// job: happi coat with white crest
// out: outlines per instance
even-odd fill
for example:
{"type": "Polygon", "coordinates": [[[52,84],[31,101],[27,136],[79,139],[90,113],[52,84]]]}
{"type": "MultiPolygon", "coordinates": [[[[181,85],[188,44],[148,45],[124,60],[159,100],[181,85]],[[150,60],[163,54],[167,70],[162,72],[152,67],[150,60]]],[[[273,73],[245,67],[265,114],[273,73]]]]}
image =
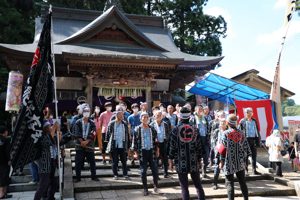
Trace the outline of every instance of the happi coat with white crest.
{"type": "Polygon", "coordinates": [[[247,157],[247,156],[251,156],[251,152],[250,147],[243,131],[238,129],[235,127],[229,127],[223,134],[221,141],[222,145],[226,147],[226,151],[225,156],[221,155],[220,156],[221,160],[223,160],[224,164],[223,170],[225,175],[231,175],[245,169],[245,164],[247,157]]]}
{"type": "MultiPolygon", "coordinates": [[[[137,151],[139,155],[140,164],[141,162],[142,164],[145,156],[143,154],[143,149],[145,149],[144,138],[143,129],[144,131],[143,124],[138,125],[140,126],[135,127],[132,143],[132,148],[131,146],[132,151],[137,151]]],[[[153,161],[156,161],[156,154],[157,148],[155,144],[156,138],[157,138],[157,134],[156,130],[152,125],[148,125],[149,130],[150,128],[151,138],[151,145],[152,157],[153,161]]]]}
{"type": "Polygon", "coordinates": [[[75,122],[74,131],[72,134],[72,136],[75,140],[75,144],[79,144],[78,145],[75,145],[75,150],[84,150],[88,152],[92,152],[95,150],[88,148],[84,148],[80,146],[77,146],[82,144],[78,140],[77,139],[81,138],[83,140],[91,139],[91,140],[87,145],[87,147],[95,148],[94,137],[95,137],[96,127],[95,122],[91,119],[89,117],[87,125],[87,129],[85,129],[85,125],[84,118],[80,118],[82,119],[79,119],[75,122]]]}
{"type": "MultiPolygon", "coordinates": [[[[166,142],[166,145],[168,143],[170,135],[170,131],[171,131],[169,126],[166,122],[162,121],[161,122],[162,129],[164,132],[164,142],[166,142]]],[[[154,127],[156,131],[157,133],[158,131],[156,127],[156,123],[158,125],[155,119],[154,121],[152,121],[149,125],[154,127]]]]}
{"type": "MultiPolygon", "coordinates": [[[[109,142],[108,143],[107,148],[108,152],[113,152],[115,148],[116,135],[117,131],[117,120],[112,120],[108,125],[107,129],[106,136],[105,140],[109,142]]],[[[122,129],[124,134],[123,137],[123,147],[125,151],[126,153],[128,149],[129,137],[128,123],[127,123],[123,120],[121,120],[122,129]]]]}

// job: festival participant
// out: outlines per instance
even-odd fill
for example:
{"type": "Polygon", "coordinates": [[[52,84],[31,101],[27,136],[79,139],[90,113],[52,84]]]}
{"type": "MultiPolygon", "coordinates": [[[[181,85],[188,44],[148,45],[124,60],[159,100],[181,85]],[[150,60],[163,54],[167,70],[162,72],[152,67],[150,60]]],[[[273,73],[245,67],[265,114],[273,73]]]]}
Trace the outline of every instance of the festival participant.
{"type": "MultiPolygon", "coordinates": [[[[219,119],[223,118],[227,117],[226,116],[225,112],[221,110],[221,111],[216,112],[215,117],[215,119],[210,121],[209,124],[209,130],[210,144],[212,141],[212,139],[211,134],[216,130],[219,128],[219,123],[220,125],[219,119]]],[[[209,155],[210,161],[208,166],[211,167],[212,167],[214,158],[215,158],[215,151],[212,146],[213,145],[210,145],[210,150],[209,155]]],[[[210,119],[211,119],[210,115],[206,115],[208,116],[206,118],[208,122],[209,120],[210,119]]],[[[204,111],[206,110],[206,114],[207,112],[207,107],[204,111]]]]}
{"type": "Polygon", "coordinates": [[[167,108],[168,113],[167,113],[166,117],[170,120],[171,124],[171,128],[172,130],[174,126],[175,127],[178,123],[178,118],[176,114],[174,114],[174,107],[171,105],[170,104],[167,108]]]}
{"type": "Polygon", "coordinates": [[[50,113],[48,118],[46,119],[49,123],[50,122],[51,125],[53,125],[53,116],[54,118],[53,113],[50,113]]]}
{"type": "Polygon", "coordinates": [[[75,140],[75,148],[76,152],[75,161],[76,179],[73,181],[76,183],[81,181],[81,169],[84,162],[84,160],[85,156],[90,164],[91,178],[91,180],[95,181],[99,181],[99,180],[96,176],[96,169],[95,162],[94,147],[95,149],[94,137],[96,137],[96,126],[94,121],[90,119],[90,108],[87,106],[82,109],[83,111],[83,118],[77,120],[74,125],[75,126],[74,130],[73,135],[72,135],[75,140]]]}
{"type": "MultiPolygon", "coordinates": [[[[158,110],[154,112],[153,115],[155,119],[151,124],[149,125],[154,127],[157,133],[157,136],[158,140],[156,143],[158,146],[160,154],[162,157],[162,163],[164,167],[164,178],[172,178],[168,173],[168,162],[167,151],[169,138],[170,134],[170,130],[166,122],[162,121],[162,111],[160,110],[158,110]]],[[[157,164],[158,166],[159,157],[157,159],[157,164]]]]}
{"type": "Polygon", "coordinates": [[[150,117],[151,117],[151,113],[146,109],[148,109],[148,105],[147,102],[140,102],[140,109],[141,109],[139,113],[140,114],[143,112],[147,112],[149,116],[150,117]]]}
{"type": "Polygon", "coordinates": [[[177,117],[179,121],[180,119],[180,111],[181,107],[180,104],[176,104],[175,109],[176,107],[176,111],[174,113],[177,117]]]}
{"type": "MultiPolygon", "coordinates": [[[[101,131],[102,139],[102,144],[101,153],[102,151],[103,164],[106,164],[106,160],[105,158],[108,141],[105,141],[106,134],[108,125],[110,121],[110,120],[114,114],[111,112],[112,108],[112,103],[110,102],[106,102],[104,106],[106,110],[106,111],[101,114],[99,120],[99,130],[101,131]]],[[[109,155],[109,163],[111,163],[112,158],[110,152],[109,155]]]]}
{"type": "Polygon", "coordinates": [[[65,135],[68,131],[68,126],[67,128],[68,123],[66,118],[67,114],[67,111],[64,111],[61,117],[61,120],[60,129],[63,135],[65,135]]]}
{"type": "Polygon", "coordinates": [[[204,116],[207,120],[209,124],[210,120],[211,122],[213,118],[212,117],[209,113],[210,113],[208,106],[204,106],[203,108],[204,116]]]}
{"type": "MultiPolygon", "coordinates": [[[[252,170],[253,174],[258,175],[262,174],[256,171],[256,167],[257,147],[261,147],[261,138],[260,133],[258,128],[258,124],[255,118],[251,117],[253,116],[253,109],[249,107],[245,109],[246,116],[245,118],[240,120],[238,127],[238,129],[239,129],[245,132],[247,138],[252,154],[252,170]]],[[[247,177],[249,175],[248,170],[248,168],[246,168],[245,172],[247,177]]],[[[248,165],[248,158],[246,161],[247,167],[248,165]]]]}
{"type": "Polygon", "coordinates": [[[2,125],[0,127],[0,199],[12,198],[13,195],[9,195],[6,193],[8,185],[9,185],[9,175],[11,162],[10,159],[10,141],[7,137],[8,133],[8,130],[6,126],[2,125]]]}
{"type": "Polygon", "coordinates": [[[155,112],[160,110],[159,106],[153,106],[152,109],[152,117],[149,118],[151,124],[153,121],[155,121],[154,114],[155,112]]]}
{"type": "Polygon", "coordinates": [[[128,175],[127,162],[126,155],[128,148],[129,139],[128,124],[124,122],[123,118],[124,116],[124,111],[122,107],[123,106],[117,106],[116,111],[116,120],[112,120],[108,125],[106,135],[106,141],[108,141],[108,145],[107,146],[108,152],[110,152],[112,156],[112,170],[114,174],[113,180],[118,180],[118,169],[119,155],[122,164],[123,176],[126,180],[130,180],[129,176],[128,175]]]}
{"type": "MultiPolygon", "coordinates": [[[[123,119],[122,119],[128,126],[128,117],[126,116],[131,116],[129,115],[131,114],[127,115],[126,112],[128,113],[126,110],[127,108],[124,103],[125,102],[120,102],[116,107],[117,110],[117,107],[121,107],[123,111],[123,119]]],[[[116,120],[117,116],[116,115],[117,112],[115,111],[113,116],[111,117],[110,121],[116,120]]]]}
{"type": "Polygon", "coordinates": [[[34,197],[34,200],[40,200],[44,195],[47,191],[47,198],[52,200],[55,199],[54,196],[55,193],[58,188],[58,183],[59,185],[58,179],[54,176],[57,169],[55,160],[57,153],[56,148],[53,148],[53,145],[55,145],[55,131],[60,132],[59,125],[58,121],[55,122],[52,128],[50,122],[46,121],[43,125],[43,130],[41,138],[41,156],[39,160],[38,161],[38,167],[40,180],[39,185],[34,197]]]}
{"type": "Polygon", "coordinates": [[[159,155],[159,150],[155,144],[155,141],[157,137],[157,133],[154,127],[150,125],[149,124],[149,116],[147,112],[142,112],[140,115],[140,119],[142,123],[142,124],[136,127],[134,132],[132,146],[132,151],[136,151],[138,153],[139,157],[141,173],[141,177],[144,189],[143,193],[143,197],[149,195],[148,191],[147,180],[147,165],[149,164],[152,173],[154,185],[154,193],[161,194],[163,194],[161,190],[158,187],[158,168],[156,160],[159,155]]]}
{"type": "Polygon", "coordinates": [[[195,119],[196,125],[199,131],[201,140],[202,140],[203,148],[206,154],[202,155],[203,159],[203,164],[202,175],[204,178],[208,178],[206,172],[208,164],[209,148],[210,143],[209,142],[208,128],[208,124],[206,119],[203,114],[203,109],[202,105],[197,105],[196,108],[195,119]]]}
{"type": "Polygon", "coordinates": [[[236,128],[237,118],[234,114],[230,114],[227,118],[227,123],[228,129],[223,134],[221,141],[219,145],[218,151],[220,154],[220,170],[224,170],[225,178],[225,184],[227,188],[227,194],[229,200],[234,200],[234,175],[235,173],[239,182],[242,193],[245,200],[248,200],[248,190],[245,178],[245,160],[247,160],[247,155],[251,155],[251,151],[247,140],[243,131],[236,128]]]}
{"type": "Polygon", "coordinates": [[[200,170],[202,167],[202,157],[203,147],[201,139],[197,128],[194,124],[189,122],[191,114],[191,110],[184,106],[180,111],[180,120],[179,125],[175,126],[172,131],[170,143],[169,161],[170,165],[170,170],[173,171],[173,160],[175,160],[175,168],[178,174],[179,180],[181,187],[183,200],[187,200],[190,199],[188,187],[188,174],[189,172],[197,191],[198,199],[203,200],[205,199],[205,194],[201,184],[199,168],[200,170]]]}
{"type": "Polygon", "coordinates": [[[282,172],[281,165],[283,161],[283,158],[280,152],[280,149],[283,145],[281,141],[281,136],[280,131],[275,129],[269,139],[268,148],[269,146],[269,161],[276,164],[276,175],[280,177],[284,176],[282,174],[282,172]]]}
{"type": "MultiPolygon", "coordinates": [[[[299,126],[297,130],[296,128],[296,133],[294,137],[295,152],[296,158],[298,158],[299,160],[300,155],[299,157],[300,151],[300,129],[299,126]]],[[[300,163],[297,163],[298,169],[300,172],[300,163]]]]}
{"type": "Polygon", "coordinates": [[[96,106],[94,112],[91,116],[91,117],[94,121],[96,126],[96,138],[95,136],[94,141],[95,143],[97,138],[99,150],[101,150],[102,146],[102,133],[100,127],[100,107],[96,106]]]}
{"type": "Polygon", "coordinates": [[[131,115],[127,110],[127,105],[124,101],[120,101],[122,102],[119,102],[119,105],[123,106],[124,114],[126,117],[127,118],[131,115]]]}
{"type": "Polygon", "coordinates": [[[220,172],[219,166],[220,162],[220,157],[219,153],[217,149],[217,145],[220,144],[222,137],[224,133],[227,129],[226,124],[226,118],[220,118],[220,124],[219,128],[217,128],[213,133],[212,131],[211,139],[211,143],[213,150],[214,148],[215,154],[215,162],[214,179],[214,184],[212,188],[215,190],[219,188],[218,187],[217,184],[220,172]]]}
{"type": "MultiPolygon", "coordinates": [[[[139,108],[138,104],[135,103],[131,105],[131,109],[133,110],[133,114],[129,116],[128,121],[128,126],[130,134],[129,137],[131,143],[132,141],[132,140],[134,132],[135,127],[140,125],[141,123],[140,119],[139,108]]],[[[131,164],[134,165],[135,165],[134,158],[134,153],[133,151],[129,152],[130,150],[130,148],[128,148],[128,159],[130,154],[131,154],[131,164]]],[[[131,145],[128,146],[131,147],[131,145]]],[[[137,155],[136,156],[137,158],[137,155]]]]}

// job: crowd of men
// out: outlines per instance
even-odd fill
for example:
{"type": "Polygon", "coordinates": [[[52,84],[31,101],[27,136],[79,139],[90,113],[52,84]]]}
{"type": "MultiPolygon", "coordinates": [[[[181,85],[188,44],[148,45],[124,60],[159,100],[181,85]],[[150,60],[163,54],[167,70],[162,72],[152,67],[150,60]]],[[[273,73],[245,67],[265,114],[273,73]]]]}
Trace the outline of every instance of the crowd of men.
{"type": "MultiPolygon", "coordinates": [[[[247,166],[249,155],[252,159],[253,174],[259,174],[256,170],[256,147],[260,146],[260,135],[257,122],[252,116],[254,111],[250,108],[246,109],[247,117],[237,124],[237,116],[233,114],[226,116],[224,111],[215,112],[214,120],[207,107],[198,104],[193,111],[190,104],[182,106],[176,105],[175,109],[171,104],[166,108],[164,104],[152,107],[152,113],[148,112],[148,104],[142,101],[139,105],[135,103],[131,105],[132,114],[129,113],[125,102],[120,102],[113,111],[112,102],[107,102],[104,106],[106,111],[100,114],[100,107],[95,107],[93,114],[88,104],[82,104],[77,107],[78,114],[72,117],[70,133],[75,143],[76,154],[75,159],[76,177],[73,182],[81,182],[81,172],[84,168],[85,159],[90,164],[91,181],[99,181],[96,174],[95,158],[96,142],[102,153],[103,164],[111,164],[114,180],[119,180],[118,167],[119,159],[122,164],[123,179],[130,180],[127,167],[127,161],[131,159],[131,165],[135,165],[135,159],[139,161],[141,180],[144,188],[142,195],[146,196],[149,194],[147,185],[147,171],[148,165],[152,172],[154,193],[160,194],[164,193],[158,187],[159,178],[158,173],[158,165],[160,159],[164,170],[164,178],[170,179],[174,178],[167,171],[173,171],[174,165],[179,179],[183,199],[189,199],[188,180],[188,174],[190,174],[198,194],[198,199],[205,199],[205,194],[201,184],[200,174],[199,170],[202,169],[202,176],[208,178],[206,172],[209,167],[214,168],[214,182],[213,189],[217,190],[220,171],[225,174],[226,186],[229,199],[234,199],[234,174],[236,174],[240,184],[244,199],[248,199],[248,191],[245,176],[249,175],[247,166]],[[108,152],[109,160],[105,159],[108,152]]],[[[49,199],[53,199],[58,184],[57,173],[57,154],[62,152],[62,149],[57,149],[56,144],[57,136],[61,141],[61,146],[65,143],[63,137],[59,134],[63,126],[59,126],[58,122],[52,123],[48,119],[43,125],[43,133],[41,139],[42,148],[41,157],[37,162],[39,175],[39,186],[35,195],[34,200],[40,199],[46,195],[49,199]]],[[[6,179],[1,180],[0,197],[5,195],[6,179]]],[[[9,163],[9,157],[4,161],[9,163]]],[[[62,124],[67,125],[65,119],[62,124]]],[[[4,141],[0,134],[0,139],[4,141]]]]}

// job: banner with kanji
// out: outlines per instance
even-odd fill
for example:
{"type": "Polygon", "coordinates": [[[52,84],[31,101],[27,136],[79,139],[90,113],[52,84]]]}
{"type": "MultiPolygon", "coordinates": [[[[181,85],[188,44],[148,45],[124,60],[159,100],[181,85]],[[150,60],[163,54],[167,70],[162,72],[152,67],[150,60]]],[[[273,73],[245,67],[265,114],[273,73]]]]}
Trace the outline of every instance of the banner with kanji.
{"type": "Polygon", "coordinates": [[[24,92],[22,97],[21,106],[12,137],[11,148],[11,155],[12,167],[17,169],[23,167],[34,160],[37,154],[38,140],[41,136],[42,132],[44,117],[44,111],[46,103],[51,103],[53,100],[54,88],[53,57],[51,54],[51,12],[47,16],[40,37],[30,70],[26,83],[24,92]]]}

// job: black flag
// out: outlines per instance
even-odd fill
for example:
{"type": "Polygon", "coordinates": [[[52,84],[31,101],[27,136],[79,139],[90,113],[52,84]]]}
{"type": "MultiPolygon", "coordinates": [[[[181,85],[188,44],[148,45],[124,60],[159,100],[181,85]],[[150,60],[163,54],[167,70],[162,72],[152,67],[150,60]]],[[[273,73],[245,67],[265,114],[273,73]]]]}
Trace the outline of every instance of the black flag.
{"type": "Polygon", "coordinates": [[[43,125],[45,104],[53,101],[54,88],[53,57],[51,50],[51,17],[52,13],[50,12],[47,16],[40,37],[37,48],[35,53],[22,98],[20,111],[16,123],[11,144],[11,155],[12,167],[15,169],[21,168],[34,160],[37,154],[38,140],[41,137],[43,125]]]}

